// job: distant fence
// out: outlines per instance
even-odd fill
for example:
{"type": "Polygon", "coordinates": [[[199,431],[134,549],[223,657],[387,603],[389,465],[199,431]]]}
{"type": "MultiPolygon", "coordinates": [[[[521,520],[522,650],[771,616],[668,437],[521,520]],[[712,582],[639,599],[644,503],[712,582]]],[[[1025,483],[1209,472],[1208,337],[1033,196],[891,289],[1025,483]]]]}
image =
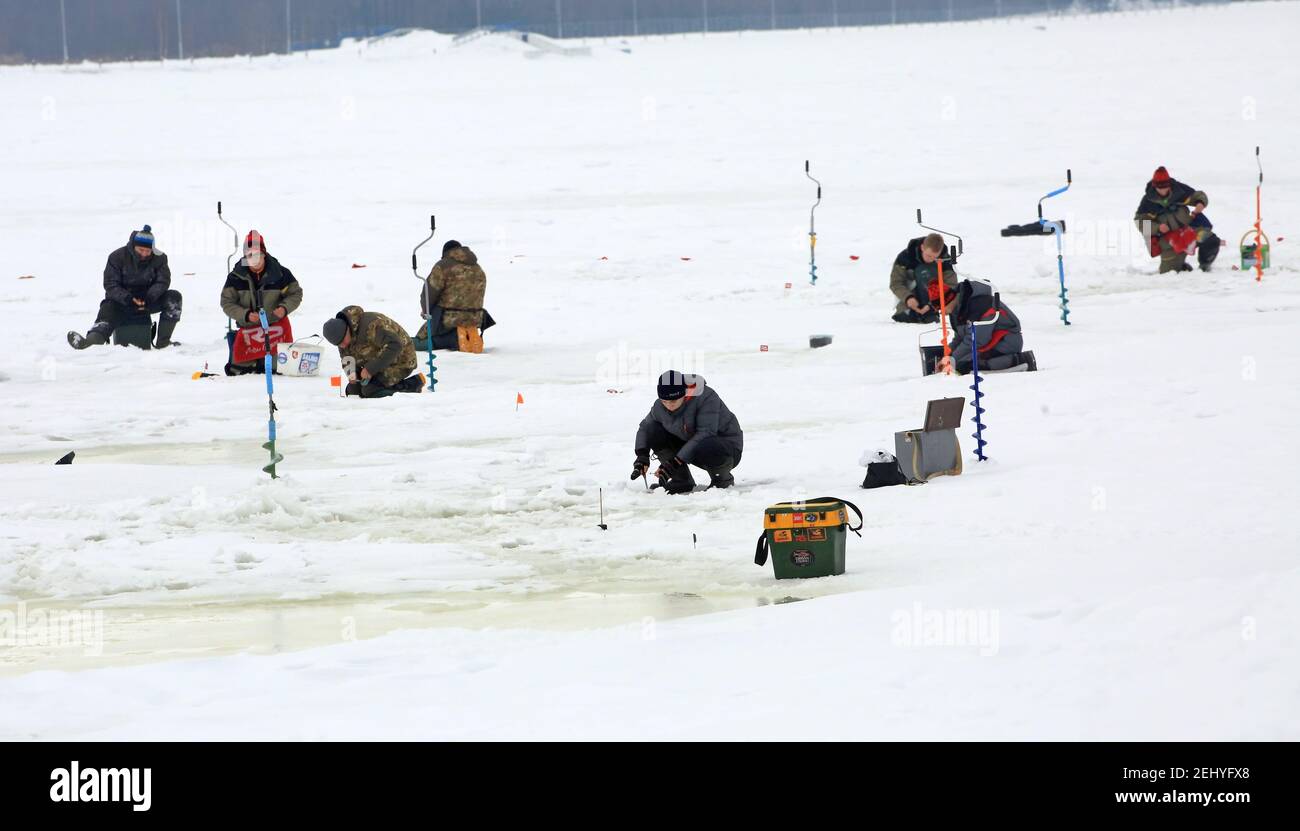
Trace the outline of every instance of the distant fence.
{"type": "Polygon", "coordinates": [[[374,36],[404,28],[423,28],[454,34],[485,27],[520,29],[559,38],[595,38],[704,32],[888,25],[987,19],[1040,14],[1075,14],[1220,4],[1247,0],[38,0],[0,0],[0,63],[153,60],[282,52],[337,46],[344,38],[374,36]]]}

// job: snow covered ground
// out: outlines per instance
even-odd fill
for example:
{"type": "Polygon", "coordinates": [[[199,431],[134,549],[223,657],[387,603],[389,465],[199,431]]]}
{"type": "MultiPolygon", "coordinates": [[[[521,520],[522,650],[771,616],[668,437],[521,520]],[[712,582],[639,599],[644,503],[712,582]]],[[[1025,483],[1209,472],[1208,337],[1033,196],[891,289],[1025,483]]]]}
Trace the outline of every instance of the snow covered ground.
{"type": "Polygon", "coordinates": [[[1263,145],[1265,230],[1299,234],[1297,3],[1259,3],[1168,12],[853,30],[732,34],[594,42],[591,57],[525,60],[526,44],[489,37],[461,47],[427,32],[308,54],[181,63],[0,69],[5,134],[0,412],[0,697],[0,738],[364,737],[1300,738],[1300,533],[1296,532],[1294,328],[1300,297],[1294,241],[1278,240],[1262,285],[1232,269],[1238,237],[1253,223],[1254,145],[1263,145]],[[487,355],[438,355],[438,392],[371,402],[338,399],[325,379],[277,379],[282,478],[262,475],[266,400],[261,378],[190,380],[224,362],[224,319],[216,303],[232,238],[214,216],[218,199],[241,231],[256,227],[304,285],[300,337],[351,302],[418,323],[408,252],[439,217],[421,271],[450,235],[476,249],[489,276],[487,355]],[[987,379],[988,461],[963,473],[922,487],[861,491],[860,454],[919,424],[927,399],[968,393],[964,379],[919,376],[918,329],[889,322],[888,265],[911,235],[918,206],[930,223],[965,236],[964,274],[991,278],[1021,318],[1042,371],[987,379]],[[747,438],[736,490],[670,498],[628,480],[634,431],[667,367],[701,371],[739,416],[747,438]],[[153,224],[186,304],[175,350],[68,349],[63,332],[94,321],[104,257],[144,222],[153,224]],[[867,516],[843,578],[779,582],[751,561],[766,504],[825,494],[854,500],[867,516]],[[1213,273],[1156,278],[1129,219],[1156,164],[1210,194],[1209,216],[1228,243],[1213,273]],[[1051,239],[1000,239],[1001,226],[1028,221],[1070,167],[1076,185],[1046,209],[1066,219],[1072,327],[1059,322],[1051,239]],[[819,285],[807,286],[807,158],[826,189],[817,213],[819,285]],[[86,636],[55,639],[46,624],[59,612],[84,614],[86,636]],[[809,350],[808,335],[834,334],[830,348],[809,350]],[[597,529],[600,488],[609,531],[597,529]]]}

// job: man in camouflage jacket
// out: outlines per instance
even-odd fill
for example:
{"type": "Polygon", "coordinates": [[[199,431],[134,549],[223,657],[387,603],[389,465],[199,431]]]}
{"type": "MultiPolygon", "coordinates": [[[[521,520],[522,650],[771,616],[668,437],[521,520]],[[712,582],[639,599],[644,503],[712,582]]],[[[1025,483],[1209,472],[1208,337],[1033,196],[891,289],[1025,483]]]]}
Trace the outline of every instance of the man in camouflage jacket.
{"type": "Polygon", "coordinates": [[[443,256],[430,272],[420,295],[420,307],[427,321],[414,337],[416,349],[428,349],[427,326],[433,322],[433,349],[438,350],[459,350],[458,326],[484,330],[495,323],[483,308],[486,286],[486,276],[473,251],[455,240],[450,240],[443,246],[443,256]]]}
{"type": "Polygon", "coordinates": [[[410,337],[402,327],[389,317],[377,312],[367,312],[356,304],[345,308],[323,326],[323,336],[337,347],[350,381],[346,389],[347,394],[369,398],[382,397],[398,392],[420,392],[423,385],[423,376],[413,373],[417,364],[415,350],[410,337]]]}

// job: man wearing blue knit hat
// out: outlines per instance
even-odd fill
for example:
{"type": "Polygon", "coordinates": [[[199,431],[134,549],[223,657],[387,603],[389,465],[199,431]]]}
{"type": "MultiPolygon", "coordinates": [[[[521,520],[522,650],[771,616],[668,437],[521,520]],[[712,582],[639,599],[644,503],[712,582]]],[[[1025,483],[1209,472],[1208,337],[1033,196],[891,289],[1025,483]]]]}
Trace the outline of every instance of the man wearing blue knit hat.
{"type": "Polygon", "coordinates": [[[84,336],[74,331],[67,333],[69,345],[79,350],[89,346],[106,344],[115,329],[132,318],[148,317],[159,312],[155,348],[162,348],[172,345],[171,336],[181,316],[182,296],[178,291],[170,289],[170,272],[166,254],[155,250],[152,229],[147,223],[142,230],[132,232],[127,245],[110,253],[104,273],[105,298],[101,303],[96,322],[84,336]]]}

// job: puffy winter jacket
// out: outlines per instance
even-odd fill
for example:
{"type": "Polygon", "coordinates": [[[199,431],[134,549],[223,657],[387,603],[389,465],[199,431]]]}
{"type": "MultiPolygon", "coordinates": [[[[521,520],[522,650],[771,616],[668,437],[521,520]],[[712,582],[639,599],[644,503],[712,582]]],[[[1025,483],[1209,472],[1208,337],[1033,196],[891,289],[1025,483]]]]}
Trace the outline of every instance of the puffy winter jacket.
{"type": "Polygon", "coordinates": [[[220,302],[224,313],[242,327],[260,326],[259,322],[249,322],[248,313],[265,310],[270,321],[276,320],[274,312],[278,306],[283,306],[288,314],[292,314],[301,304],[303,297],[300,285],[290,270],[282,265],[273,256],[265,254],[265,265],[261,274],[257,275],[241,260],[230,273],[221,292],[220,302]]]}
{"type": "MultiPolygon", "coordinates": [[[[443,310],[442,326],[447,329],[453,329],[459,326],[480,327],[482,322],[486,282],[485,274],[479,265],[475,254],[467,247],[461,246],[450,250],[433,268],[427,278],[429,306],[441,306],[443,310]]],[[[427,314],[423,289],[420,298],[421,309],[427,314]]]]}
{"type": "Polygon", "coordinates": [[[715,435],[731,449],[735,458],[739,458],[743,449],[743,433],[737,419],[714,390],[707,386],[702,375],[684,375],[687,385],[696,387],[695,395],[688,397],[683,405],[674,412],[668,410],[658,399],[640,424],[636,438],[635,449],[638,454],[648,454],[653,448],[649,447],[649,434],[656,422],[669,433],[687,442],[676,454],[682,461],[691,462],[695,449],[704,438],[715,435]]]}
{"type": "MultiPolygon", "coordinates": [[[[996,309],[993,291],[986,283],[963,281],[958,288],[958,303],[950,317],[950,323],[954,334],[950,344],[954,361],[959,364],[969,364],[971,360],[971,322],[978,322],[979,351],[981,355],[998,351],[999,344],[1010,335],[1022,335],[1021,324],[1014,312],[1002,301],[996,309]],[[996,322],[986,323],[996,317],[996,322]]],[[[1017,348],[1011,351],[1017,351],[1022,341],[1016,340],[1017,348]]]]}
{"type": "MultiPolygon", "coordinates": [[[[920,252],[924,237],[919,237],[909,241],[907,248],[896,257],[891,271],[890,289],[899,301],[895,311],[903,312],[907,310],[906,301],[908,297],[915,296],[918,282],[927,287],[933,285],[937,290],[929,295],[937,299],[938,263],[925,263],[920,252]]],[[[950,252],[946,244],[941,253],[941,258],[944,262],[944,283],[947,291],[954,291],[958,282],[955,265],[950,264],[950,252]]]]}
{"type": "Polygon", "coordinates": [[[417,359],[411,338],[403,328],[389,317],[377,312],[367,312],[359,306],[353,305],[345,308],[335,316],[348,323],[352,338],[347,348],[339,348],[341,358],[354,358],[357,372],[364,368],[384,386],[392,387],[415,371],[417,359]]]}
{"type": "Polygon", "coordinates": [[[162,295],[169,289],[171,277],[167,255],[155,249],[150,257],[142,258],[136,253],[133,246],[129,244],[110,253],[104,272],[103,279],[106,298],[121,305],[130,307],[133,299],[141,299],[152,307],[161,302],[162,295]]]}
{"type": "Polygon", "coordinates": [[[1156,192],[1153,183],[1148,182],[1144,195],[1135,213],[1134,219],[1140,232],[1147,236],[1153,233],[1159,234],[1158,227],[1164,223],[1171,231],[1186,226],[1190,226],[1193,220],[1190,208],[1198,203],[1205,207],[1208,207],[1208,198],[1205,193],[1176,180],[1170,179],[1171,189],[1168,196],[1162,197],[1156,192]],[[1150,228],[1143,227],[1146,220],[1151,223],[1150,228]]]}

